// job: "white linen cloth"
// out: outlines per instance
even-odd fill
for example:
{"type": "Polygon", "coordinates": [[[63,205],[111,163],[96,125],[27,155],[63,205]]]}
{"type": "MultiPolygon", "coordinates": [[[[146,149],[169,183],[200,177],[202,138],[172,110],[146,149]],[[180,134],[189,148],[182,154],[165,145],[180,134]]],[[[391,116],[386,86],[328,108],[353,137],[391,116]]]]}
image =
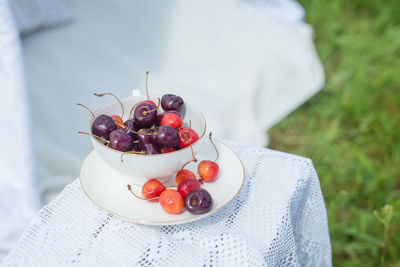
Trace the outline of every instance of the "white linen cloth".
{"type": "Polygon", "coordinates": [[[246,177],[242,190],[231,203],[216,213],[198,221],[181,225],[159,226],[148,226],[138,225],[110,214],[94,205],[82,191],[78,180],[67,186],[58,198],[43,208],[31,222],[16,246],[5,259],[1,266],[64,266],[73,264],[77,266],[314,266],[331,267],[331,254],[326,212],[318,178],[310,160],[305,158],[266,149],[224,142],[238,154],[244,164],[246,177]]]}
{"type": "MultiPolygon", "coordinates": [[[[320,89],[324,80],[322,68],[316,55],[312,41],[312,29],[299,19],[302,15],[301,9],[291,8],[299,12],[287,12],[272,16],[266,9],[267,5],[240,0],[212,0],[194,1],[186,0],[164,1],[119,0],[111,2],[107,0],[68,0],[67,4],[74,14],[74,23],[68,26],[27,36],[23,39],[28,83],[32,99],[35,140],[39,161],[39,180],[49,182],[73,180],[76,176],[82,159],[91,146],[87,137],[77,135],[77,130],[86,130],[90,114],[74,104],[80,102],[93,109],[114,99],[105,97],[100,100],[91,93],[110,91],[121,97],[130,95],[133,88],[140,88],[144,94],[145,71],[150,70],[150,94],[161,95],[168,92],[181,95],[185,101],[192,103],[204,113],[208,127],[217,136],[250,144],[261,145],[267,143],[266,130],[320,89]]],[[[286,7],[290,6],[287,1],[283,1],[286,7]]],[[[265,1],[276,3],[281,1],[265,1]]]]}
{"type": "Polygon", "coordinates": [[[39,197],[35,181],[34,170],[33,144],[31,138],[31,120],[28,113],[29,112],[28,97],[25,88],[25,81],[20,42],[18,31],[13,19],[7,0],[0,0],[0,115],[0,138],[1,142],[0,155],[0,260],[13,246],[26,226],[26,224],[39,208],[39,197]]]}

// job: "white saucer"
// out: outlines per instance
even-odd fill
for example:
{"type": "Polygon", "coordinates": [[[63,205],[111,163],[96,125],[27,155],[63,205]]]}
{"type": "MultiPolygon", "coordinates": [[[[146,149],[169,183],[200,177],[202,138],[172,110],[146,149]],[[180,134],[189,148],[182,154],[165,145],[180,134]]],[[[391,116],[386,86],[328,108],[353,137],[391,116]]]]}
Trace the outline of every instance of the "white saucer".
{"type": "MultiPolygon", "coordinates": [[[[194,221],[205,217],[212,214],[231,202],[241,189],[245,179],[244,172],[244,168],[238,156],[230,149],[219,141],[214,140],[220,155],[217,162],[220,168],[220,173],[217,179],[211,183],[205,183],[201,186],[210,193],[213,199],[213,206],[211,211],[205,214],[198,215],[194,215],[185,210],[185,211],[177,215],[171,215],[164,212],[158,202],[151,202],[135,198],[127,189],[127,182],[120,174],[103,162],[95,150],[89,153],[83,162],[80,171],[79,178],[83,190],[90,200],[96,205],[110,213],[139,224],[152,225],[164,225],[179,224],[194,221]]],[[[205,140],[196,157],[200,161],[204,159],[214,160],[216,156],[215,151],[210,142],[205,140]]],[[[185,168],[191,170],[197,175],[197,163],[190,163],[185,168]]],[[[139,195],[141,195],[141,187],[132,185],[133,190],[139,195]]],[[[166,185],[174,185],[174,176],[171,179],[166,185]]]]}

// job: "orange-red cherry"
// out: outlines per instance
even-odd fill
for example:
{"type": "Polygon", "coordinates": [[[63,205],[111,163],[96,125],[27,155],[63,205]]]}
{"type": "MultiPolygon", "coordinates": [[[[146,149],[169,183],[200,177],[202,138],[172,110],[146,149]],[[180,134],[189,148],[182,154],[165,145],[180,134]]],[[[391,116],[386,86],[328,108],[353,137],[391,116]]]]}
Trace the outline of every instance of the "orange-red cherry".
{"type": "Polygon", "coordinates": [[[120,129],[121,126],[119,125],[124,125],[124,123],[122,119],[119,115],[112,115],[111,117],[114,121],[117,128],[118,129],[120,129]]]}
{"type": "Polygon", "coordinates": [[[150,198],[159,197],[164,190],[166,189],[164,185],[156,179],[151,179],[144,184],[142,188],[142,196],[145,198],[150,198]]]}
{"type": "Polygon", "coordinates": [[[178,145],[180,148],[184,148],[191,145],[199,139],[197,132],[192,129],[186,128],[183,127],[183,128],[178,129],[178,133],[179,139],[178,145]]]}
{"type": "Polygon", "coordinates": [[[161,193],[159,200],[159,202],[161,206],[164,211],[170,214],[177,214],[181,213],[184,207],[184,200],[181,195],[177,190],[171,189],[167,189],[161,193]]]}
{"type": "Polygon", "coordinates": [[[189,170],[185,169],[181,169],[183,170],[178,171],[175,178],[175,181],[177,185],[183,180],[187,178],[196,178],[195,174],[189,170]]]}
{"type": "Polygon", "coordinates": [[[217,163],[213,161],[208,160],[204,160],[200,162],[198,166],[198,173],[202,180],[206,182],[210,182],[214,181],[217,177],[219,172],[219,167],[217,163]]]}
{"type": "Polygon", "coordinates": [[[160,124],[163,125],[167,125],[175,129],[181,127],[183,123],[181,118],[180,116],[173,113],[166,113],[162,118],[160,124]]]}

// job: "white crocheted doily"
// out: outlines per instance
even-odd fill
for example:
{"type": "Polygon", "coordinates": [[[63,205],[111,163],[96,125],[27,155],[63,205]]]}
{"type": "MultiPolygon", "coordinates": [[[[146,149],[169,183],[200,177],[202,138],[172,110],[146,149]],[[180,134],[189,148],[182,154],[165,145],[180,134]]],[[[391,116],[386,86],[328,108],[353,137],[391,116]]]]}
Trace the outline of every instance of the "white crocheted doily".
{"type": "Polygon", "coordinates": [[[192,223],[166,226],[150,226],[138,225],[109,214],[92,203],[81,190],[78,180],[67,186],[58,198],[43,208],[31,222],[16,246],[3,261],[3,266],[54,266],[75,264],[81,266],[331,266],[331,252],[326,212],[318,178],[310,160],[304,158],[270,150],[228,143],[231,148],[238,153],[245,167],[246,173],[245,183],[240,193],[229,205],[209,217],[192,223]]]}

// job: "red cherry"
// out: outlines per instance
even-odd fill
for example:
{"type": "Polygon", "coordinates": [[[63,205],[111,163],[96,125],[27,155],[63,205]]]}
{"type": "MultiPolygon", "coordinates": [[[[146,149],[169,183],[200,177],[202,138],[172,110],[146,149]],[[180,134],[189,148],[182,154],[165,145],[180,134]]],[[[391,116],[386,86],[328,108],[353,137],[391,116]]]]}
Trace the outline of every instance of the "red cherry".
{"type": "Polygon", "coordinates": [[[141,101],[137,104],[144,103],[148,103],[152,105],[156,108],[157,106],[158,105],[154,102],[150,100],[144,100],[146,101],[141,101]]]}
{"type": "Polygon", "coordinates": [[[124,125],[124,123],[122,119],[119,115],[112,115],[111,117],[114,121],[117,128],[118,129],[120,129],[121,126],[119,125],[124,125]]]}
{"type": "Polygon", "coordinates": [[[196,189],[200,189],[201,188],[201,184],[200,183],[197,179],[193,178],[187,178],[180,182],[177,188],[178,192],[182,195],[183,198],[185,198],[187,194],[196,189]]]}
{"type": "Polygon", "coordinates": [[[218,164],[213,161],[208,160],[204,160],[200,162],[198,166],[198,173],[202,180],[206,182],[210,182],[214,181],[217,177],[219,172],[219,168],[218,164]]]}
{"type": "Polygon", "coordinates": [[[183,180],[187,178],[196,178],[195,174],[189,170],[185,169],[181,169],[183,170],[178,171],[175,178],[175,181],[177,185],[183,180]]]}
{"type": "Polygon", "coordinates": [[[164,115],[167,114],[171,113],[176,115],[180,117],[182,120],[182,116],[178,111],[174,110],[167,110],[169,111],[165,111],[157,114],[157,124],[159,124],[160,126],[161,122],[161,121],[164,115]]]}
{"type": "Polygon", "coordinates": [[[163,125],[167,125],[175,129],[181,127],[183,123],[181,117],[175,114],[171,113],[166,113],[162,118],[160,124],[163,125]]]}
{"type": "Polygon", "coordinates": [[[167,189],[161,193],[159,200],[161,206],[164,211],[170,214],[177,214],[181,213],[184,207],[184,201],[180,193],[177,191],[173,189],[167,189]]]}
{"type": "Polygon", "coordinates": [[[165,191],[166,188],[165,187],[162,183],[155,179],[151,179],[144,184],[142,188],[142,196],[145,198],[150,198],[159,197],[163,191],[165,191]]]}
{"type": "Polygon", "coordinates": [[[175,151],[177,150],[175,149],[171,147],[172,148],[162,148],[161,151],[162,155],[163,154],[175,151]]]}
{"type": "Polygon", "coordinates": [[[178,145],[180,148],[184,148],[190,145],[198,140],[199,138],[198,134],[192,129],[186,128],[179,128],[178,131],[179,140],[178,145]]]}

